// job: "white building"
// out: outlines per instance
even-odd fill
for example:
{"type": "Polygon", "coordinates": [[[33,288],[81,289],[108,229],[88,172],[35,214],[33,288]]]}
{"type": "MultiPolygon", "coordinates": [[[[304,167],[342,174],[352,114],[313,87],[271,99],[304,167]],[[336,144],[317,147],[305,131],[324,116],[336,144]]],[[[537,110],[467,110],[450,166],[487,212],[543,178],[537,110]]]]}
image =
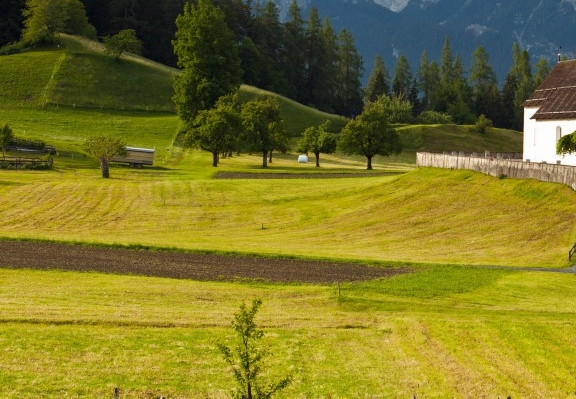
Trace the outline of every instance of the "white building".
{"type": "Polygon", "coordinates": [[[559,62],[533,94],[524,104],[524,127],[523,160],[531,162],[541,162],[576,166],[576,154],[562,156],[556,154],[556,144],[561,137],[576,131],[576,60],[569,60],[559,62]]]}

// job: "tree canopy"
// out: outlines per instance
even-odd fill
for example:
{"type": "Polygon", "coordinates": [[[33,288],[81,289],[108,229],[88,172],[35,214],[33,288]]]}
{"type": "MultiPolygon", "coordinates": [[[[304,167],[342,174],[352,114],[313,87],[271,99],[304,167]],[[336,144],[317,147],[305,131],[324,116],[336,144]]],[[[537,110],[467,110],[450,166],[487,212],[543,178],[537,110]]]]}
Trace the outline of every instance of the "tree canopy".
{"type": "Polygon", "coordinates": [[[104,40],[104,45],[107,53],[111,54],[117,60],[121,57],[124,52],[130,52],[134,54],[140,54],[142,47],[142,42],[138,39],[136,35],[136,31],[132,29],[126,29],[121,31],[117,34],[113,36],[107,36],[104,40]]]}
{"type": "Polygon", "coordinates": [[[29,44],[42,43],[51,43],[55,41],[57,33],[63,33],[76,34],[94,38],[96,37],[96,31],[92,25],[88,22],[85,11],[84,4],[78,0],[26,0],[26,7],[23,11],[25,29],[23,33],[23,41],[29,44]]]}
{"type": "Polygon", "coordinates": [[[84,143],[84,148],[88,154],[97,158],[100,160],[100,166],[103,179],[104,178],[110,178],[109,169],[109,161],[115,156],[126,156],[126,144],[124,140],[107,135],[95,135],[86,139],[84,143]]]}
{"type": "Polygon", "coordinates": [[[251,151],[258,151],[262,153],[263,158],[262,165],[264,169],[268,166],[268,154],[274,150],[286,151],[288,146],[285,129],[284,129],[277,100],[269,97],[264,100],[256,100],[248,102],[242,107],[241,115],[246,139],[245,143],[251,151]]]}
{"type": "Polygon", "coordinates": [[[383,95],[388,95],[390,91],[390,77],[381,56],[377,55],[374,61],[374,65],[369,77],[366,88],[364,90],[364,101],[370,101],[368,102],[376,101],[376,99],[383,95]]]}
{"type": "Polygon", "coordinates": [[[233,150],[237,140],[242,131],[242,122],[239,110],[240,106],[238,102],[237,95],[228,95],[220,98],[217,102],[214,108],[200,111],[193,124],[188,130],[185,137],[185,141],[186,145],[198,148],[211,153],[213,157],[213,167],[218,166],[219,159],[219,155],[224,152],[233,150]]]}
{"type": "Polygon", "coordinates": [[[314,126],[308,127],[303,133],[302,138],[297,145],[297,151],[304,153],[312,152],[315,156],[316,160],[316,167],[320,166],[319,160],[321,153],[327,154],[331,154],[335,152],[337,147],[338,135],[327,131],[331,122],[327,120],[318,127],[314,126]]]}
{"type": "Polygon", "coordinates": [[[0,147],[2,150],[2,155],[5,156],[5,151],[8,146],[13,139],[13,132],[11,128],[10,128],[8,124],[6,124],[1,128],[0,129],[0,147]]]}
{"type": "Polygon", "coordinates": [[[377,155],[388,156],[392,154],[399,154],[402,150],[402,148],[399,137],[395,129],[389,123],[385,110],[377,103],[368,103],[361,115],[349,122],[342,131],[338,145],[339,149],[348,154],[355,154],[365,156],[367,160],[367,169],[372,171],[372,158],[377,155]]]}
{"type": "Polygon", "coordinates": [[[176,76],[174,86],[175,93],[174,99],[179,116],[186,122],[192,122],[200,111],[212,108],[220,97],[234,92],[240,87],[241,77],[240,60],[238,54],[238,44],[235,36],[226,23],[224,14],[221,9],[215,6],[208,0],[199,0],[197,6],[187,3],[182,14],[176,19],[177,30],[176,38],[173,42],[174,50],[178,58],[178,65],[183,69],[182,73],[176,76]]]}
{"type": "Polygon", "coordinates": [[[558,140],[556,148],[556,154],[561,155],[571,154],[576,152],[576,132],[563,136],[558,140]]]}

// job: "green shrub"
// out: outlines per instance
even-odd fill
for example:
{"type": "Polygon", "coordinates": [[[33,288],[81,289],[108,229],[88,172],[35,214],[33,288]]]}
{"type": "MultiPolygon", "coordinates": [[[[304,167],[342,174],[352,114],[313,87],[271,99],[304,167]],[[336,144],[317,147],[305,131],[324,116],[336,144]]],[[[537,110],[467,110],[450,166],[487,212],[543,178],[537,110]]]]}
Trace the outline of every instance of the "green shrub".
{"type": "Polygon", "coordinates": [[[448,114],[435,111],[425,111],[416,117],[416,124],[453,124],[452,117],[448,114]]]}
{"type": "Polygon", "coordinates": [[[471,129],[472,132],[475,133],[483,134],[488,133],[493,126],[493,124],[491,120],[487,118],[484,114],[481,114],[478,118],[475,124],[471,129]]]}

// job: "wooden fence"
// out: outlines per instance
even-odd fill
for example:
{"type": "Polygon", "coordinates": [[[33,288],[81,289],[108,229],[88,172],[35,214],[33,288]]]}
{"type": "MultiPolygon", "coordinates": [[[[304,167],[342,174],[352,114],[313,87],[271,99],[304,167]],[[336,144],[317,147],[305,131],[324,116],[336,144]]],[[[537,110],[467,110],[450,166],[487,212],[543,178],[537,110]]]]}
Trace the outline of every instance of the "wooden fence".
{"type": "Polygon", "coordinates": [[[463,169],[472,170],[487,174],[492,176],[523,179],[529,178],[547,182],[561,183],[569,186],[576,190],[576,167],[564,165],[542,163],[526,162],[513,157],[507,158],[501,154],[491,154],[488,158],[485,154],[473,156],[473,154],[456,153],[448,154],[424,153],[417,153],[417,166],[422,167],[432,167],[452,169],[463,169]]]}
{"type": "Polygon", "coordinates": [[[39,158],[10,157],[0,157],[0,169],[50,169],[53,164],[53,157],[39,158]]]}
{"type": "Polygon", "coordinates": [[[573,257],[576,253],[576,242],[570,250],[568,256],[568,260],[571,261],[573,257]]]}

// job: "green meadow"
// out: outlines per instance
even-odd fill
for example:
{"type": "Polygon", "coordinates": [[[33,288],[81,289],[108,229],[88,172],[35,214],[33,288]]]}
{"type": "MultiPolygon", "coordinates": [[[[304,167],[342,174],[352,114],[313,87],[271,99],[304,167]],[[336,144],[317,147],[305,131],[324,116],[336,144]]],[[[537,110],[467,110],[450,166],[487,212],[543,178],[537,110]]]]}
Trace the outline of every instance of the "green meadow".
{"type": "MultiPolygon", "coordinates": [[[[0,124],[9,123],[17,137],[42,140],[59,148],[51,171],[0,170],[0,237],[4,239],[50,241],[113,246],[136,246],[157,249],[360,262],[377,267],[403,267],[408,273],[385,279],[335,285],[274,284],[263,281],[209,282],[61,271],[16,270],[0,262],[0,395],[9,398],[67,397],[112,397],[115,386],[121,389],[121,398],[227,398],[235,382],[215,344],[233,341],[230,323],[240,304],[258,297],[264,301],[256,322],[266,330],[265,341],[272,351],[263,378],[294,375],[294,383],[278,396],[289,398],[429,397],[433,398],[522,397],[576,397],[575,363],[576,293],[573,274],[557,272],[570,266],[566,254],[576,239],[576,195],[569,187],[530,180],[498,179],[473,172],[415,168],[415,151],[522,151],[521,133],[495,130],[484,137],[475,136],[464,126],[399,126],[407,152],[392,158],[377,157],[369,174],[361,157],[322,155],[320,168],[296,162],[297,153],[276,154],[268,170],[262,170],[258,155],[242,154],[223,159],[219,168],[211,168],[211,154],[178,146],[179,122],[170,103],[173,70],[131,56],[117,63],[105,57],[97,45],[66,36],[61,47],[0,57],[0,124]],[[155,166],[139,169],[115,164],[108,180],[100,178],[97,161],[83,153],[83,139],[98,132],[122,136],[129,145],[156,149],[155,166]],[[264,179],[249,178],[262,173],[273,174],[264,179]],[[241,178],[222,178],[225,172],[241,178]]],[[[280,98],[284,119],[294,141],[304,128],[329,118],[341,126],[346,121],[280,98]]],[[[254,88],[243,87],[241,96],[270,95],[254,88]]]]}

